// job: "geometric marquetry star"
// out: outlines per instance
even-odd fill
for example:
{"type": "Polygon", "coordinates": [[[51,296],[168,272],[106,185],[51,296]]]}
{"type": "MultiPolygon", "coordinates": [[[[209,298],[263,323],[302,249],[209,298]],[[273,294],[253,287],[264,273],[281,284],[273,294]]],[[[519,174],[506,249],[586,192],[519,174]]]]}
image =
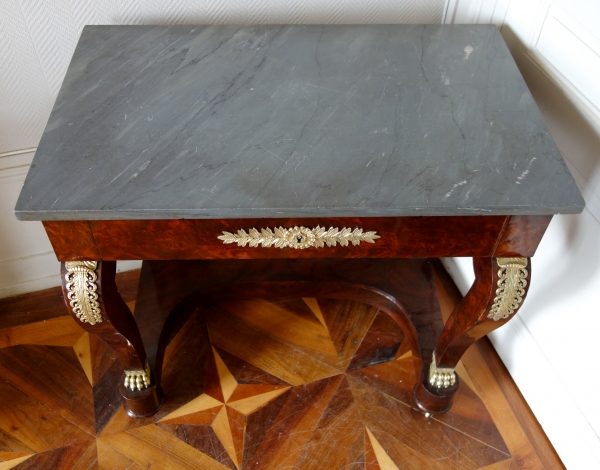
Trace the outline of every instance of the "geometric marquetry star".
{"type": "MultiPolygon", "coordinates": [[[[380,470],[399,470],[387,453],[368,428],[365,428],[366,430],[368,441],[366,454],[368,463],[374,463],[376,462],[380,470]],[[368,458],[371,450],[374,455],[374,461],[369,462],[368,458]]],[[[374,465],[368,465],[374,467],[374,465]]]]}
{"type": "Polygon", "coordinates": [[[173,422],[191,424],[201,424],[210,425],[221,442],[238,470],[242,463],[246,430],[246,421],[248,416],[259,409],[291,388],[290,386],[251,384],[239,384],[214,348],[212,348],[212,358],[208,362],[207,379],[204,393],[159,421],[164,423],[173,422]]]}
{"type": "MultiPolygon", "coordinates": [[[[516,461],[511,454],[515,440],[505,443],[467,371],[459,366],[456,371],[463,381],[454,407],[448,415],[426,420],[409,406],[414,378],[413,358],[398,326],[384,313],[367,305],[338,300],[280,299],[274,302],[263,300],[227,300],[186,325],[174,345],[172,360],[165,365],[169,376],[184,380],[198,370],[206,370],[206,380],[192,380],[175,396],[195,398],[160,421],[128,419],[116,395],[107,403],[106,386],[112,386],[118,368],[104,343],[81,331],[73,319],[52,311],[47,320],[19,325],[16,331],[0,302],[0,321],[0,352],[0,470],[12,468],[56,468],[56,461],[78,462],[77,468],[183,468],[276,470],[298,468],[374,470],[397,470],[401,468],[439,468],[508,469],[516,461]],[[94,413],[93,397],[118,413],[94,413]],[[208,346],[213,340],[216,351],[207,347],[195,353],[189,347],[200,342],[208,346]],[[69,377],[69,387],[63,387],[63,377],[69,377]]],[[[527,440],[519,443],[519,451],[534,459],[533,467],[543,467],[527,440]]]]}

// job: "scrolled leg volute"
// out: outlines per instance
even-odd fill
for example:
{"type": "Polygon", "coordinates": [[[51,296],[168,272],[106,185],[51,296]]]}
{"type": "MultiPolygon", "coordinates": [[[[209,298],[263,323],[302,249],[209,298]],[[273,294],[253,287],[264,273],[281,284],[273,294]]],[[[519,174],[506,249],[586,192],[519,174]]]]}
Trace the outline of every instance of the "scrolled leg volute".
{"type": "Polygon", "coordinates": [[[72,261],[64,263],[64,270],[66,273],[64,276],[64,293],[68,306],[79,322],[94,325],[103,321],[101,313],[100,305],[98,301],[97,282],[98,277],[96,271],[98,264],[96,261],[72,261]]]}
{"type": "Polygon", "coordinates": [[[466,350],[478,339],[509,321],[522,305],[527,293],[531,269],[530,258],[474,258],[475,281],[467,294],[455,308],[446,323],[433,353],[423,365],[420,379],[415,386],[414,395],[417,406],[428,415],[447,411],[452,405],[453,397],[459,387],[459,381],[455,371],[456,365],[466,350]]]}
{"type": "Polygon", "coordinates": [[[138,327],[131,312],[119,293],[115,281],[116,261],[66,261],[61,267],[63,293],[68,311],[84,330],[97,336],[113,349],[124,368],[124,376],[118,386],[125,403],[125,409],[130,416],[139,417],[148,416],[156,413],[162,404],[163,395],[159,386],[152,380],[154,376],[147,361],[144,347],[138,327]]]}
{"type": "Polygon", "coordinates": [[[499,268],[497,274],[498,278],[497,285],[496,294],[493,305],[488,314],[489,319],[496,321],[507,319],[519,309],[527,291],[528,279],[529,273],[527,269],[529,263],[527,258],[497,258],[496,261],[499,268]]]}

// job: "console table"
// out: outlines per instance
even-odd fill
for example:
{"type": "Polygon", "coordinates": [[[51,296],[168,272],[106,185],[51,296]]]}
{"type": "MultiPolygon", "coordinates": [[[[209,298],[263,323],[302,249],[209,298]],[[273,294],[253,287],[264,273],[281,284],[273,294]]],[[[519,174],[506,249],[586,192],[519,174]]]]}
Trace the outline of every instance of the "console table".
{"type": "Polygon", "coordinates": [[[153,415],[162,404],[161,369],[167,345],[198,305],[229,295],[263,297],[293,295],[357,299],[380,308],[401,326],[410,345],[418,378],[413,394],[418,407],[426,413],[446,412],[459,385],[454,369],[465,350],[477,339],[512,319],[522,304],[530,282],[532,257],[554,213],[580,213],[585,204],[500,34],[495,26],[400,25],[278,26],[85,26],[14,211],[20,220],[42,220],[62,268],[62,284],[67,307],[80,326],[112,346],[125,370],[119,386],[130,416],[153,415]],[[440,314],[428,258],[473,256],[476,279],[471,289],[444,324],[440,314]],[[115,286],[116,260],[143,259],[145,265],[140,288],[149,300],[137,304],[134,317],[115,286]],[[152,319],[139,328],[140,317],[152,319]]]}

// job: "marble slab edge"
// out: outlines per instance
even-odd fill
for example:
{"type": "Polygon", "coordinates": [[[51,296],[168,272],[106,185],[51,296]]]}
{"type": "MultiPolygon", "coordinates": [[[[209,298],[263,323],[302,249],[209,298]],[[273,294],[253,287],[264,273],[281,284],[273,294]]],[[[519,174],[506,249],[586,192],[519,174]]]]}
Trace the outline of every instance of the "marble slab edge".
{"type": "Polygon", "coordinates": [[[53,211],[14,211],[17,219],[23,221],[97,220],[154,220],[185,219],[224,219],[279,218],[314,218],[345,217],[397,217],[420,216],[462,216],[475,215],[488,216],[511,215],[543,215],[578,214],[582,212],[585,206],[563,206],[541,207],[532,208],[508,207],[478,208],[474,207],[464,208],[456,207],[451,210],[447,208],[431,207],[422,208],[418,207],[388,210],[371,208],[360,210],[355,208],[317,209],[307,209],[303,210],[274,208],[270,209],[261,208],[253,209],[220,209],[189,211],[157,210],[119,211],[77,210],[53,211]]]}

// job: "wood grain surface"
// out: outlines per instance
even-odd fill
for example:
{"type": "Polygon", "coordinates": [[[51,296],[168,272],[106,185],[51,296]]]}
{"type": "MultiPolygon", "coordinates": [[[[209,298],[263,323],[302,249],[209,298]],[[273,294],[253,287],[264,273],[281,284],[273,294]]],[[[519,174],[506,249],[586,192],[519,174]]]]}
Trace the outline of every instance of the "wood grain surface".
{"type": "Polygon", "coordinates": [[[427,217],[374,217],[222,219],[127,220],[65,221],[45,221],[44,226],[59,260],[66,261],[77,259],[98,260],[117,260],[132,259],[155,260],[299,258],[379,258],[469,256],[516,256],[529,257],[533,255],[552,217],[544,215],[531,216],[449,216],[427,217]],[[363,242],[355,246],[340,246],[303,249],[254,247],[225,244],[217,238],[225,232],[236,233],[240,230],[261,229],[281,227],[292,228],[296,226],[361,229],[365,232],[374,231],[381,237],[373,243],[363,242]]]}
{"type": "MultiPolygon", "coordinates": [[[[564,468],[488,341],[471,346],[457,369],[462,382],[450,412],[427,419],[411,405],[412,385],[415,379],[412,359],[401,329],[375,307],[347,300],[311,298],[243,299],[227,298],[192,315],[167,348],[164,367],[165,405],[155,417],[131,420],[125,413],[114,385],[121,375],[116,356],[97,338],[81,330],[52,327],[43,335],[43,326],[64,319],[66,325],[75,324],[57,298],[57,289],[0,301],[0,337],[19,338],[2,342],[0,354],[0,469],[139,469],[148,468],[183,469],[332,469],[467,469],[564,468]]],[[[436,279],[442,313],[447,316],[459,299],[451,282],[439,271],[436,279]]],[[[135,295],[136,276],[129,273],[116,279],[125,300],[131,305],[135,295]]]]}

